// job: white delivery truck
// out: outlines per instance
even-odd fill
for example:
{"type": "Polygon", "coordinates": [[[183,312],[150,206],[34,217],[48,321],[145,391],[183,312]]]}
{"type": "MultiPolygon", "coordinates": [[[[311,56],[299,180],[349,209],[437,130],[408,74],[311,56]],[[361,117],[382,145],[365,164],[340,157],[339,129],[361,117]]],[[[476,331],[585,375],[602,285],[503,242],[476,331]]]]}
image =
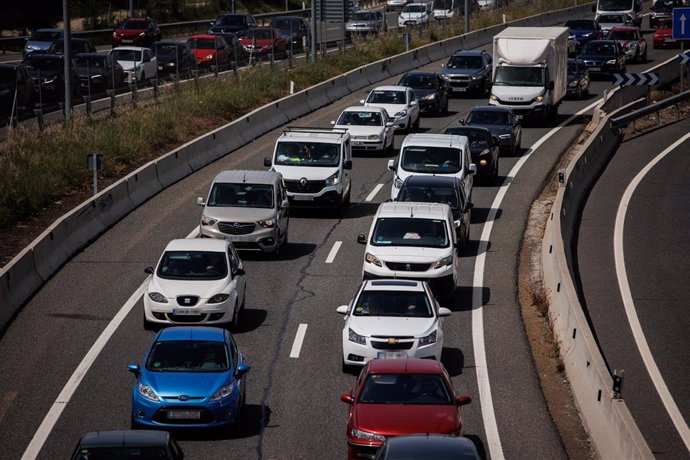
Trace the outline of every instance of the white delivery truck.
{"type": "Polygon", "coordinates": [[[568,29],[564,27],[508,27],[493,37],[493,82],[490,99],[490,105],[510,107],[518,117],[533,113],[540,113],[544,121],[556,118],[559,105],[566,94],[567,86],[567,77],[568,29]]]}

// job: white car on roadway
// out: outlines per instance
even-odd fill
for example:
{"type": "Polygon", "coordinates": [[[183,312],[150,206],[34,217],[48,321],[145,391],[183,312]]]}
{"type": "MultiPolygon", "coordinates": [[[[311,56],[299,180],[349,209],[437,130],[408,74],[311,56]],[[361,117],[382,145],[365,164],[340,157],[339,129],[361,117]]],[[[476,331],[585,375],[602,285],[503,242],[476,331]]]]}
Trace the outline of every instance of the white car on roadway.
{"type": "Polygon", "coordinates": [[[395,117],[395,121],[396,129],[401,129],[409,131],[413,128],[418,128],[420,119],[420,110],[418,102],[412,88],[401,86],[381,86],[375,88],[370,92],[365,100],[359,100],[366,107],[380,107],[385,109],[389,115],[395,117]]]}
{"type": "Polygon", "coordinates": [[[144,272],[152,275],[148,282],[144,296],[144,329],[152,329],[156,325],[182,324],[187,325],[192,323],[205,325],[228,324],[237,326],[240,310],[244,308],[245,298],[246,278],[242,263],[230,240],[198,238],[172,240],[166,247],[155,268],[147,267],[144,272]]]}
{"type": "Polygon", "coordinates": [[[133,84],[139,82],[145,82],[156,78],[157,74],[157,59],[149,48],[129,46],[121,46],[112,49],[109,53],[122,67],[124,71],[124,81],[128,84],[133,84]]]}
{"type": "Polygon", "coordinates": [[[347,129],[351,136],[352,150],[376,151],[385,153],[392,149],[394,141],[395,119],[390,118],[386,110],[379,107],[371,107],[353,106],[345,109],[340,115],[337,120],[331,122],[334,128],[347,129]]]}
{"type": "Polygon", "coordinates": [[[398,26],[402,28],[410,25],[419,26],[427,25],[429,21],[429,7],[424,3],[410,3],[403,8],[398,18],[398,26]]]}
{"type": "Polygon", "coordinates": [[[362,365],[374,358],[432,358],[440,361],[443,345],[442,317],[450,315],[452,311],[439,306],[425,281],[394,279],[379,279],[363,282],[355,298],[350,304],[338,307],[337,312],[345,316],[345,325],[342,332],[343,370],[362,365]]]}

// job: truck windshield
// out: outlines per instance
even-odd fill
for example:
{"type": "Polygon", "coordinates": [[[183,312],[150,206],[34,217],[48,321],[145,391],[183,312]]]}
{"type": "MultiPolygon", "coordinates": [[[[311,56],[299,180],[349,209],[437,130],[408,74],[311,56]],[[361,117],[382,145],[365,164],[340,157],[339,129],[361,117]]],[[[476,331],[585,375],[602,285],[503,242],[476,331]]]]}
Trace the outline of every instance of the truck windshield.
{"type": "Polygon", "coordinates": [[[299,142],[291,141],[289,142],[279,142],[276,148],[275,160],[275,164],[280,165],[319,167],[338,166],[340,158],[339,153],[341,144],[308,142],[299,142]]]}
{"type": "Polygon", "coordinates": [[[597,9],[601,11],[633,11],[633,4],[635,0],[599,0],[597,9]]]}
{"type": "Polygon", "coordinates": [[[411,218],[378,218],[372,237],[371,244],[375,246],[404,246],[444,248],[449,246],[449,240],[443,220],[433,219],[425,219],[413,217],[411,218]]]}
{"type": "Polygon", "coordinates": [[[544,85],[542,68],[538,67],[521,67],[501,66],[496,68],[494,85],[499,86],[518,86],[539,87],[544,85]]]}
{"type": "Polygon", "coordinates": [[[435,174],[455,174],[461,170],[461,150],[457,148],[445,147],[417,146],[410,146],[404,148],[401,155],[401,167],[406,171],[411,172],[435,174]]]}

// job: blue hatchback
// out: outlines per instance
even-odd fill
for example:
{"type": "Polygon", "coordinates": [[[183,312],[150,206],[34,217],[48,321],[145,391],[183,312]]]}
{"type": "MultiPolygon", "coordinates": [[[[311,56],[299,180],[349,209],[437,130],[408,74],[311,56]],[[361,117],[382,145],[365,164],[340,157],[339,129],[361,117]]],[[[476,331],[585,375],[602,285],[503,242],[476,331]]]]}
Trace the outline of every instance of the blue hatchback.
{"type": "Polygon", "coordinates": [[[235,340],[227,330],[211,327],[170,327],[160,331],[154,340],[141,365],[130,363],[127,368],[137,376],[132,393],[132,428],[143,425],[148,427],[187,428],[195,427],[206,428],[222,426],[238,422],[245,399],[246,392],[244,376],[251,367],[244,363],[244,357],[238,350],[235,340]]]}

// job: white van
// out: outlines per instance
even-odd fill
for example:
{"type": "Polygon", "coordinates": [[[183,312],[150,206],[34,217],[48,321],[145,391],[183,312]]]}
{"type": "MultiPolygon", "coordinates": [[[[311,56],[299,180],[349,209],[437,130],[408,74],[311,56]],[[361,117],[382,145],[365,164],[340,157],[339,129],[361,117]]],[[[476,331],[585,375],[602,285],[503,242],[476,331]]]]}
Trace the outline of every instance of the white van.
{"type": "Polygon", "coordinates": [[[451,208],[447,204],[410,202],[384,202],[379,207],[370,228],[368,236],[359,233],[356,241],[366,245],[362,274],[363,279],[394,278],[405,278],[427,281],[435,297],[452,305],[458,276],[459,253],[461,249],[458,244],[451,208]]]}
{"type": "Polygon", "coordinates": [[[411,134],[406,136],[401,146],[399,158],[388,161],[388,168],[395,173],[391,192],[391,200],[395,200],[404,181],[409,175],[453,175],[461,181],[466,195],[471,202],[473,177],[476,173],[477,169],[475,164],[471,162],[471,156],[467,136],[439,134],[411,134]]]}
{"type": "Polygon", "coordinates": [[[352,159],[350,135],[347,129],[337,129],[288,127],[276,141],[273,156],[264,158],[264,165],[282,174],[287,191],[287,196],[291,206],[346,208],[350,202],[351,187],[350,172],[352,168],[352,159]]]}

